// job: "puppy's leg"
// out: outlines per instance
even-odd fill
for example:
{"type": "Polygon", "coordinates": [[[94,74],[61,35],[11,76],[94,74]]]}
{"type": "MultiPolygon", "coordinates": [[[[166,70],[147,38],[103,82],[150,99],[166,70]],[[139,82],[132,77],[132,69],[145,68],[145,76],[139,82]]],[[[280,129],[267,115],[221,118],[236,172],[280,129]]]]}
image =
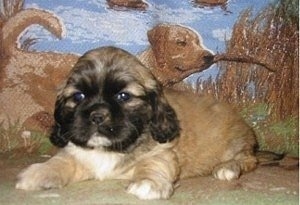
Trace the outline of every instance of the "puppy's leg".
{"type": "Polygon", "coordinates": [[[230,181],[230,180],[239,178],[240,175],[245,172],[248,172],[256,168],[257,164],[257,160],[256,157],[251,154],[247,152],[244,152],[237,154],[234,159],[226,162],[222,163],[215,167],[212,173],[215,178],[222,180],[226,180],[230,181]]]}
{"type": "Polygon", "coordinates": [[[177,158],[175,153],[170,150],[169,151],[161,152],[149,157],[142,160],[135,165],[134,169],[133,178],[127,189],[127,192],[133,194],[141,199],[165,199],[169,198],[172,194],[174,190],[174,184],[178,178],[179,170],[177,158]]]}
{"type": "Polygon", "coordinates": [[[89,173],[78,163],[75,160],[72,156],[66,153],[62,152],[56,155],[47,161],[43,163],[38,163],[30,165],[30,166],[22,171],[18,176],[18,180],[16,186],[17,189],[30,190],[38,190],[54,188],[60,188],[72,182],[84,180],[89,178],[89,173]]]}
{"type": "Polygon", "coordinates": [[[215,178],[222,180],[226,180],[231,181],[229,180],[235,179],[239,177],[241,173],[241,169],[239,164],[237,161],[233,160],[227,162],[223,163],[222,163],[215,167],[212,173],[215,178]]]}

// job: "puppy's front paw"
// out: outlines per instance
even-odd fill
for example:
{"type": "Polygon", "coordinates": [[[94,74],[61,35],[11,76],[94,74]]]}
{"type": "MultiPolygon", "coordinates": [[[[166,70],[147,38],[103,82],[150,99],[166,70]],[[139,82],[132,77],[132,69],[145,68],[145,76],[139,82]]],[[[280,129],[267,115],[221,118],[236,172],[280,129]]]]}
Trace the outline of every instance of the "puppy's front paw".
{"type": "Polygon", "coordinates": [[[143,180],[131,183],[128,187],[127,190],[127,192],[136,196],[140,199],[146,200],[157,199],[168,199],[171,195],[173,192],[173,187],[171,183],[163,184],[159,184],[151,180],[145,179],[143,180]]]}
{"type": "Polygon", "coordinates": [[[38,190],[54,188],[60,188],[64,185],[61,179],[58,174],[50,170],[46,165],[42,164],[33,164],[27,168],[18,175],[18,180],[16,184],[16,189],[31,190],[38,190]]]}

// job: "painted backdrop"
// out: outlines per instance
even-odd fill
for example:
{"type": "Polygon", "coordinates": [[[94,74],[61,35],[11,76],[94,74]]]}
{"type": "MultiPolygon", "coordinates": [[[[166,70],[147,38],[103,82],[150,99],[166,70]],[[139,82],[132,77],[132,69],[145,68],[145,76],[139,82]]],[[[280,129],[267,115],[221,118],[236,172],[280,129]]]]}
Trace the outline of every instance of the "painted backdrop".
{"type": "Polygon", "coordinates": [[[78,57],[90,49],[102,46],[113,45],[127,50],[137,56],[154,74],[163,85],[193,92],[200,95],[205,94],[212,95],[221,100],[231,103],[255,129],[261,148],[298,155],[299,63],[299,35],[298,1],[289,0],[177,0],[66,0],[62,1],[34,0],[0,0],[0,128],[1,136],[0,152],[10,151],[21,147],[31,151],[43,145],[53,122],[52,115],[57,89],[78,57]]]}

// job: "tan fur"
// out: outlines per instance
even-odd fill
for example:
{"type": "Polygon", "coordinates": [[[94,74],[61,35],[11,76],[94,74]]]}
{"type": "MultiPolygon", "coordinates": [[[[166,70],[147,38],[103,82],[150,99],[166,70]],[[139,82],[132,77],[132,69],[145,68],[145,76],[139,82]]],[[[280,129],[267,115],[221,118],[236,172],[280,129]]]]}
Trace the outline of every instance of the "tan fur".
{"type": "Polygon", "coordinates": [[[19,180],[16,186],[17,189],[32,190],[39,190],[51,188],[61,188],[66,185],[72,183],[90,179],[104,180],[105,179],[126,179],[132,181],[126,190],[142,199],[168,198],[172,195],[174,188],[174,184],[178,178],[179,174],[179,170],[177,157],[175,153],[172,149],[176,143],[176,141],[164,144],[158,144],[153,141],[143,145],[130,154],[112,153],[106,152],[102,150],[91,150],[80,148],[70,143],[69,145],[48,161],[38,164],[34,164],[27,168],[18,176],[19,180]],[[152,187],[149,191],[145,191],[138,195],[135,191],[145,184],[152,187]]]}
{"type": "MultiPolygon", "coordinates": [[[[177,91],[166,90],[162,94],[149,71],[133,57],[120,51],[109,48],[105,50],[96,50],[86,55],[87,58],[95,60],[98,66],[100,76],[105,76],[105,63],[114,63],[127,66],[119,67],[116,75],[124,76],[129,73],[138,76],[136,86],[141,85],[146,89],[152,89],[159,93],[160,100],[171,105],[174,109],[180,122],[181,132],[180,137],[165,143],[159,143],[153,139],[148,129],[139,137],[137,147],[126,153],[106,151],[100,146],[93,149],[83,148],[75,145],[71,142],[52,158],[44,163],[32,165],[23,171],[18,177],[16,188],[27,190],[35,190],[51,188],[59,188],[71,183],[91,179],[126,179],[130,182],[126,192],[136,195],[139,199],[168,199],[173,193],[176,182],[180,179],[190,177],[210,175],[222,180],[231,180],[237,178],[244,172],[253,170],[256,166],[257,161],[253,152],[256,141],[252,130],[235,111],[226,104],[220,103],[209,97],[200,97],[190,93],[181,93],[177,91]],[[106,57],[107,52],[116,52],[108,55],[111,59],[106,57]]],[[[72,87],[65,87],[58,98],[62,100],[69,97],[72,87]]],[[[109,142],[105,137],[98,137],[96,143],[104,144],[109,142]]],[[[85,58],[81,58],[74,70],[79,69],[85,58]]]]}
{"type": "Polygon", "coordinates": [[[225,168],[229,170],[234,169],[234,174],[233,178],[237,178],[243,172],[250,171],[256,167],[256,159],[253,155],[253,147],[256,142],[253,132],[244,122],[228,105],[216,102],[214,99],[207,97],[197,97],[192,94],[180,93],[172,91],[167,91],[166,95],[169,102],[175,109],[181,123],[182,133],[179,139],[165,144],[158,144],[152,140],[147,143],[142,145],[139,149],[129,155],[114,153],[109,154],[101,150],[93,150],[91,151],[71,145],[65,148],[58,154],[48,161],[42,164],[37,165],[33,165],[23,172],[19,177],[19,181],[15,188],[28,190],[32,190],[56,187],[62,187],[70,183],[76,182],[89,179],[127,179],[132,182],[127,189],[129,193],[132,193],[143,199],[158,198],[169,198],[173,192],[175,182],[181,178],[209,175],[213,173],[216,178],[227,179],[218,176],[218,170],[225,168]],[[140,189],[143,185],[146,189],[151,186],[156,187],[138,195],[136,190],[140,189]],[[106,167],[104,159],[108,159],[110,167],[99,168],[95,167],[98,163],[106,167]]]}
{"type": "Polygon", "coordinates": [[[167,98],[176,112],[182,129],[179,143],[175,150],[179,159],[179,165],[181,168],[181,178],[199,175],[207,175],[211,173],[217,165],[229,162],[233,160],[241,165],[241,171],[249,171],[255,168],[256,163],[256,159],[253,155],[253,147],[256,143],[255,137],[252,130],[235,111],[226,104],[217,102],[216,100],[210,97],[198,97],[193,94],[170,91],[165,93],[167,98]]]}

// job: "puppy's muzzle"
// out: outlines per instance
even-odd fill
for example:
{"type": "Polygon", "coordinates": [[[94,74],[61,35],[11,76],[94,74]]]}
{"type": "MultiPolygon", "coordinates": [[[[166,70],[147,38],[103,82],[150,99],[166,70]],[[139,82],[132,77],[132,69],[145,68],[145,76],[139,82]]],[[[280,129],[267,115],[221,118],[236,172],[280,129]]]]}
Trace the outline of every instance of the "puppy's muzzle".
{"type": "Polygon", "coordinates": [[[96,125],[99,126],[103,125],[104,124],[109,121],[110,115],[108,110],[103,108],[104,109],[99,109],[95,111],[92,111],[90,114],[89,119],[91,123],[96,125]]]}
{"type": "Polygon", "coordinates": [[[97,127],[98,132],[108,136],[110,136],[116,130],[112,127],[111,122],[111,114],[109,109],[104,105],[97,105],[91,112],[89,116],[89,120],[91,124],[97,127]]]}

